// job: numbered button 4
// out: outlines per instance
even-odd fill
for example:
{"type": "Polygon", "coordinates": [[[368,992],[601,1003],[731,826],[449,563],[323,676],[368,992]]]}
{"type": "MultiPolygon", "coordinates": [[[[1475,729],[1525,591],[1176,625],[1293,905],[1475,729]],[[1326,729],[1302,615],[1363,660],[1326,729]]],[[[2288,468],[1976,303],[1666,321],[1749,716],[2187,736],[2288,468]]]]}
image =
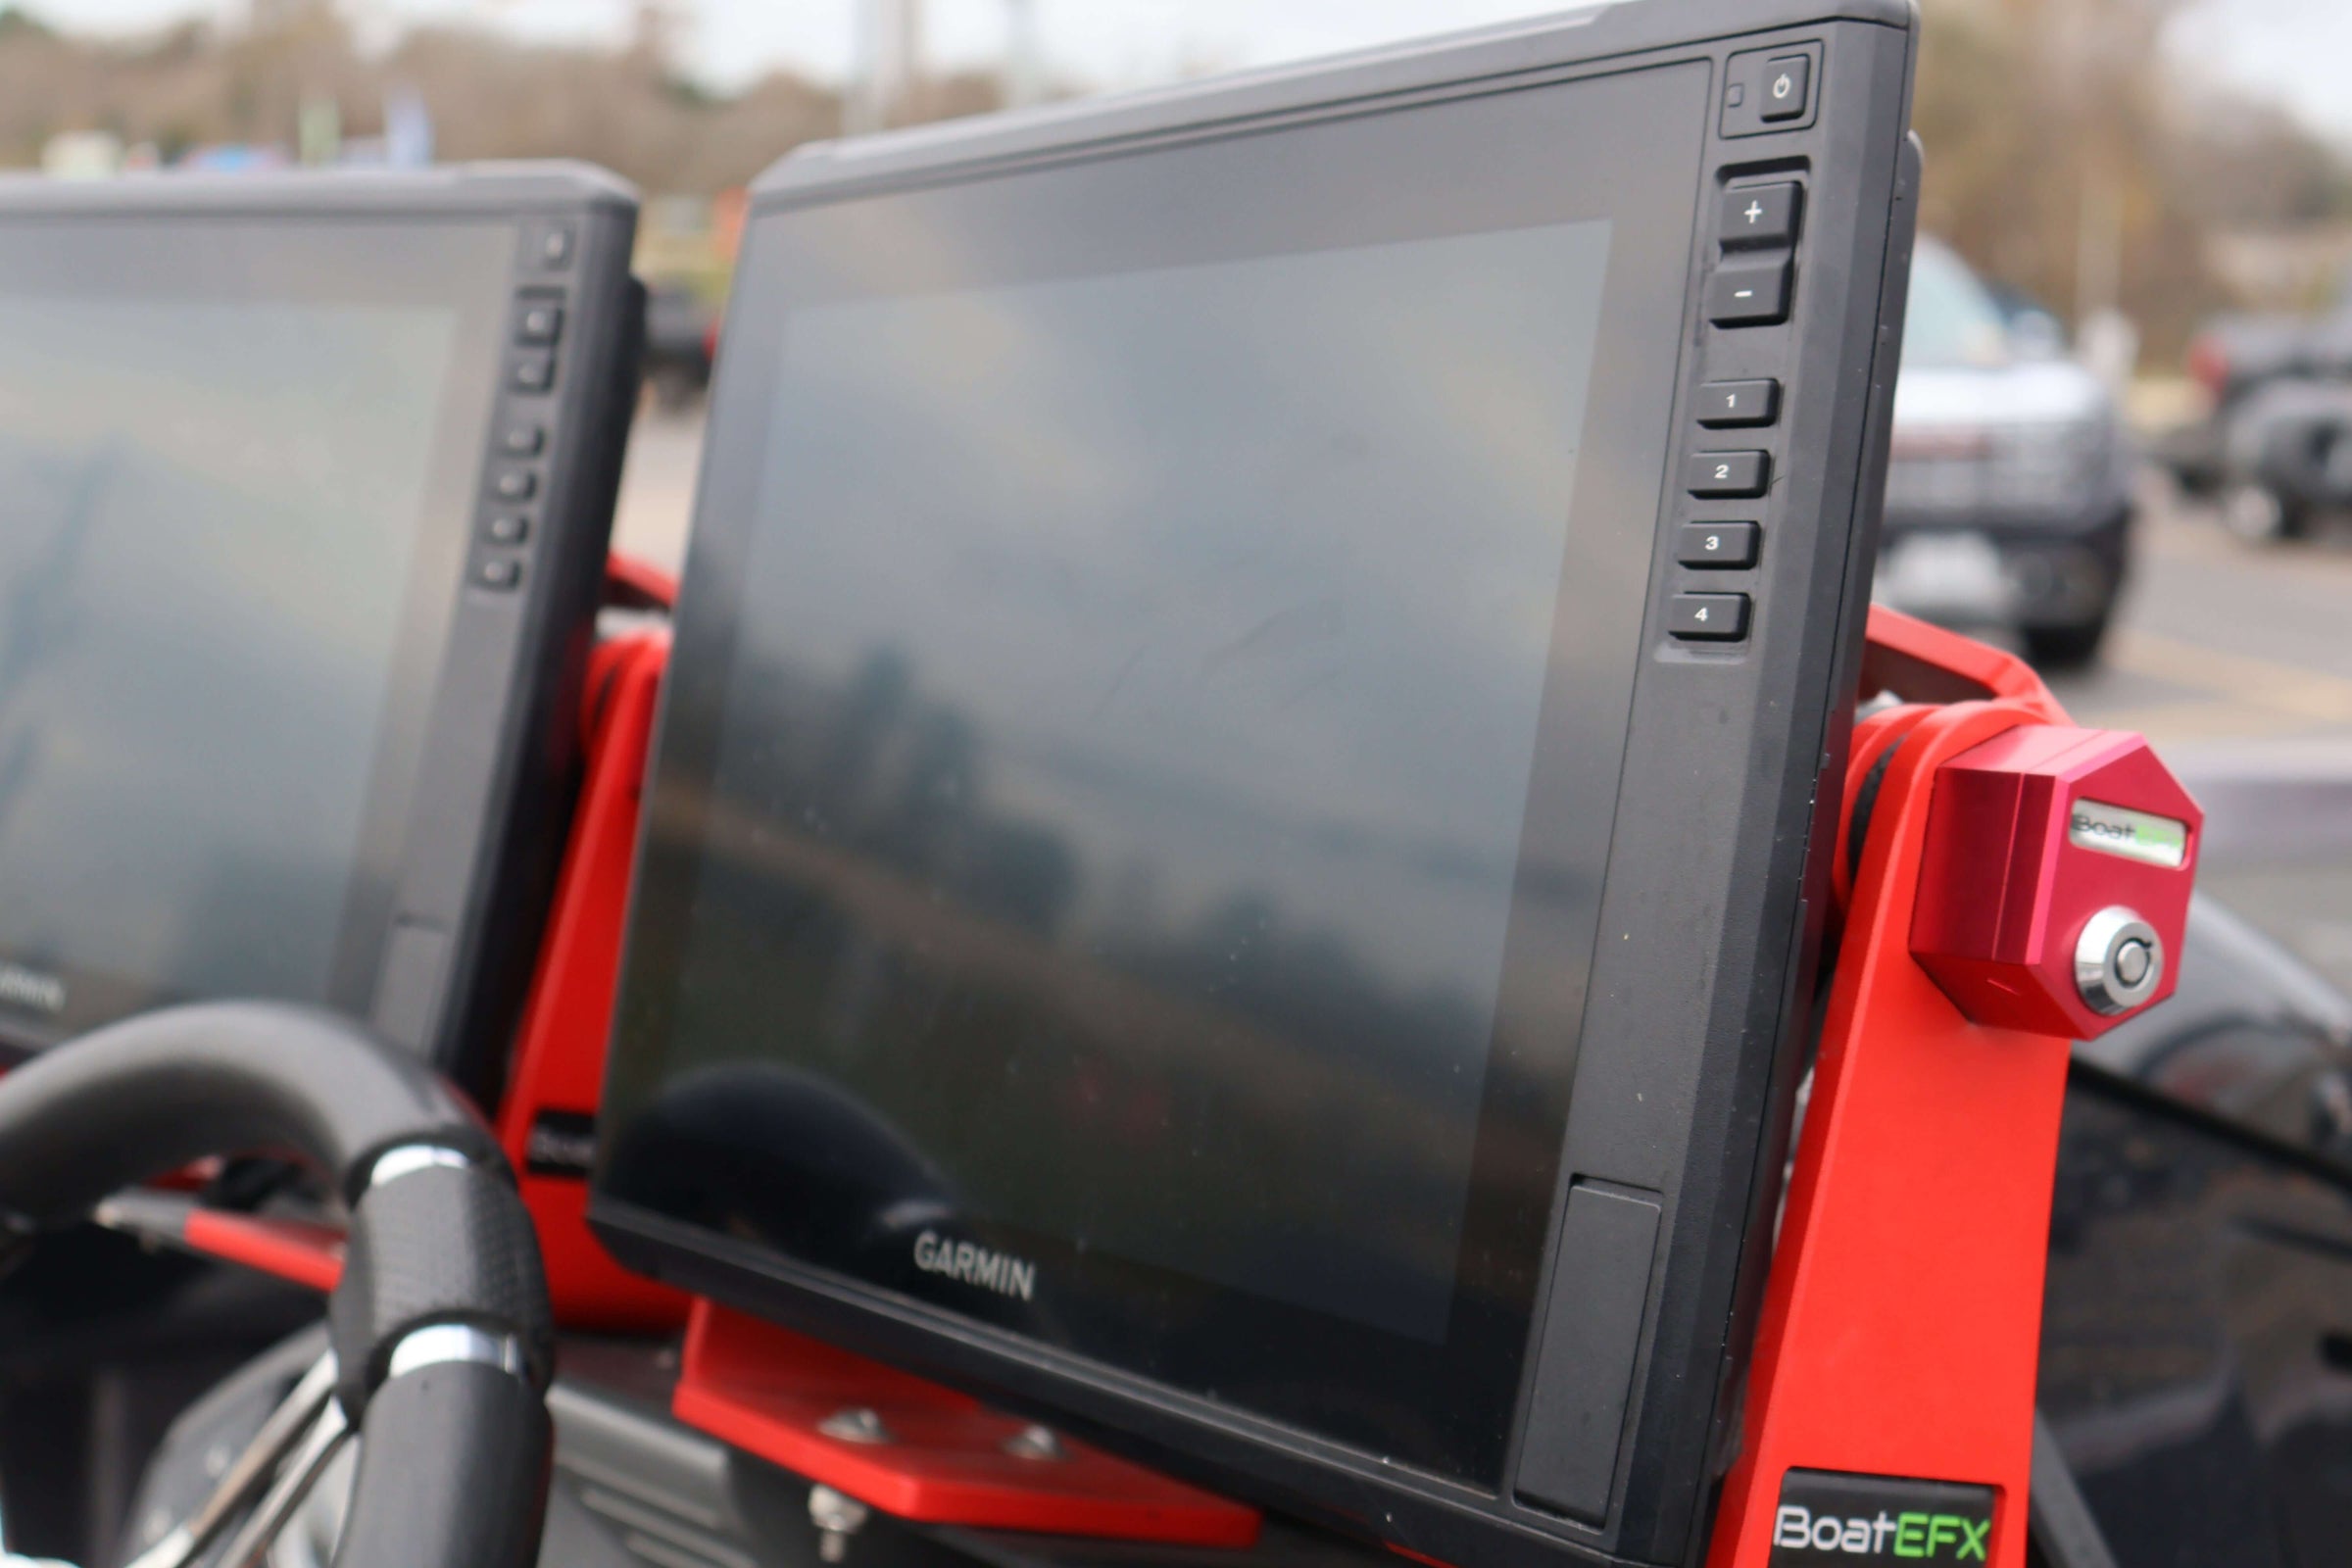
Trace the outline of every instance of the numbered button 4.
{"type": "Polygon", "coordinates": [[[1760,529],[1755,521],[1731,521],[1723,522],[1691,522],[1681,525],[1678,538],[1677,561],[1683,566],[1700,569],[1730,569],[1754,567],[1759,556],[1760,529]]]}
{"type": "Polygon", "coordinates": [[[1750,603],[1748,595],[1720,593],[1676,594],[1669,602],[1668,630],[1673,637],[1687,641],[1736,641],[1746,637],[1750,603]]]}

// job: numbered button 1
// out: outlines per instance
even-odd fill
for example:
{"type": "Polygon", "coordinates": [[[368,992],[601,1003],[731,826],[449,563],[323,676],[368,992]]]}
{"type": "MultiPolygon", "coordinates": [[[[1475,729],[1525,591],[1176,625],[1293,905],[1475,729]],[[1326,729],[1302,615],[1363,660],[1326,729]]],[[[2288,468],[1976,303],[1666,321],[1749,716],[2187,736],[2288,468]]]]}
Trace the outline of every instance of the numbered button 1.
{"type": "Polygon", "coordinates": [[[1700,569],[1731,569],[1754,567],[1759,556],[1760,530],[1755,521],[1731,521],[1723,522],[1689,522],[1680,527],[1676,559],[1681,565],[1700,569]]]}
{"type": "Polygon", "coordinates": [[[1699,388],[1697,421],[1707,427],[1766,426],[1776,422],[1781,386],[1775,378],[1710,381],[1699,388]]]}
{"type": "Polygon", "coordinates": [[[1673,637],[1687,641],[1737,641],[1744,638],[1747,632],[1750,601],[1746,594],[1725,593],[1690,593],[1672,596],[1668,610],[1668,630],[1673,637]]]}

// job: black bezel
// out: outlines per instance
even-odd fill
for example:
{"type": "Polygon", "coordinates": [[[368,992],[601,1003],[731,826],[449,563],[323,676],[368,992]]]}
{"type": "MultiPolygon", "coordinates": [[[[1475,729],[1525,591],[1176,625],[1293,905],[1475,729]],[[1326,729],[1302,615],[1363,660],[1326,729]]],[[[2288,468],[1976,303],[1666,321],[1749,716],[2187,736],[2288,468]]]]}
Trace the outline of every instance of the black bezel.
{"type": "MultiPolygon", "coordinates": [[[[1703,67],[1682,65],[1667,87],[1642,70],[1311,122],[1312,134],[1228,137],[852,202],[765,212],[750,221],[716,403],[694,559],[673,654],[665,750],[650,807],[661,825],[638,868],[639,922],[622,1027],[652,1040],[683,1033],[684,968],[713,885],[696,869],[739,808],[714,805],[719,759],[738,714],[719,673],[797,654],[780,579],[757,565],[770,538],[799,532],[773,509],[791,504],[762,414],[779,400],[784,353],[803,307],[923,298],[943,258],[959,287],[989,288],[1340,254],[1409,241],[1570,229],[1606,258],[1606,286],[1592,299],[1594,363],[1616,368],[1563,439],[1577,457],[1568,511],[1592,527],[1557,519],[1566,562],[1546,584],[1552,647],[1505,662],[1543,679],[1532,725],[1533,776],[1517,778],[1500,841],[1443,852],[1506,866],[1509,933],[1491,956],[1494,1023],[1448,1047],[1414,1038],[1424,1055],[1475,1051],[1478,1094],[1442,1122],[1394,1127],[1399,1141],[1459,1135],[1466,1192],[1449,1193],[1461,1259],[1513,1259],[1509,1266],[1387,1274],[1415,1294],[1389,1314],[1331,1303],[1327,1311],[1124,1256],[1101,1234],[1084,1241],[967,1213],[974,1236],[1038,1263],[1033,1338],[1388,1454],[1395,1462],[1494,1487],[1530,1320],[1602,881],[1650,550],[1644,518],[1659,506],[1657,467],[1597,455],[1656,450],[1669,439],[1675,365],[1653,349],[1680,324],[1679,263],[1687,251],[1707,81],[1703,67]],[[1675,150],[1683,167],[1670,181],[1624,164],[1563,173],[1545,165],[1547,150],[1615,130],[1675,150]],[[935,249],[870,244],[876,233],[954,234],[935,249]],[[1554,808],[1523,823],[1518,808],[1531,793],[1554,808]]],[[[961,1288],[901,1267],[893,1276],[776,1238],[793,1256],[954,1308],[961,1288]]],[[[1396,526],[1460,551],[1474,532],[1407,512],[1396,526]]],[[[646,1197],[652,1206],[741,1237],[759,1232],[747,1213],[691,1212],[646,1197]]],[[[638,1143],[640,1167],[668,1182],[699,1164],[690,1147],[673,1158],[638,1143]]],[[[1333,1188],[1331,1204],[1289,1225],[1344,1226],[1362,1197],[1333,1188]]],[[[793,1188],[788,1167],[695,1186],[793,1188]]],[[[716,1049],[744,1033],[705,1015],[698,1036],[716,1049]]],[[[609,1086],[616,1115],[625,1116],[641,1072],[609,1086]]],[[[1424,835],[1427,822],[1401,817],[1361,831],[1424,835]]],[[[869,940],[894,953],[906,929],[884,919],[869,940]]],[[[1296,1107],[1260,1105],[1266,1131],[1292,1123],[1296,1107]]],[[[987,918],[960,905],[959,926],[986,943],[987,918]]],[[[1010,741],[972,715],[980,753],[1010,741]]],[[[1179,1190],[1192,1172],[1161,1169],[1147,1184],[1179,1190]]],[[[1064,943],[1062,961],[1115,985],[1064,943]]],[[[1058,1017],[1049,985],[1029,994],[1046,1016],[1058,1017]]],[[[1344,531],[1367,547],[1372,519],[1359,516],[1344,531]]],[[[780,963],[780,934],[762,946],[780,963]]]]}
{"type": "MultiPolygon", "coordinates": [[[[1818,788],[1841,763],[1871,560],[1911,217],[1906,142],[1913,16],[1906,5],[1631,7],[1118,102],[843,145],[781,165],[755,191],[755,213],[1417,101],[1685,62],[1706,62],[1717,85],[1734,54],[1801,48],[1815,57],[1813,109],[1789,128],[1727,135],[1711,91],[1687,271],[1671,449],[1660,484],[1657,537],[1718,514],[1676,483],[1689,450],[1738,444],[1776,458],[1758,566],[1693,573],[1654,547],[1594,962],[1554,1205],[1555,1235],[1575,1187],[1654,1205],[1661,1219],[1607,1505],[1587,1519],[1438,1478],[1102,1365],[1044,1350],[999,1330],[693,1229],[599,1193],[591,1216],[630,1264],[988,1393],[1225,1486],[1452,1562],[1567,1545],[1640,1561],[1683,1559],[1722,1465],[1748,1316],[1759,1282],[1809,999],[1826,862],[1814,829],[1818,788]],[[1716,250],[1715,196],[1731,183],[1795,174],[1808,191],[1791,320],[1727,335],[1705,324],[1699,287],[1716,250]],[[1780,422],[1734,443],[1714,442],[1694,424],[1698,383],[1759,375],[1784,383],[1780,422]],[[1692,589],[1748,593],[1755,602],[1748,637],[1734,644],[1692,645],[1667,633],[1666,600],[1692,589]]],[[[1526,1432],[1561,1396],[1529,1349],[1521,1375],[1505,1477],[1517,1474],[1526,1432]]],[[[1639,160],[1631,144],[1579,153],[1639,160]]]]}
{"type": "MultiPolygon", "coordinates": [[[[628,271],[637,202],[626,184],[589,166],[551,163],[225,176],[174,175],[87,183],[0,178],[0,238],[33,229],[186,244],[253,245],[255,257],[367,242],[368,234],[465,228],[492,237],[513,260],[505,276],[474,282],[463,325],[479,335],[459,345],[483,411],[478,429],[452,431],[419,530],[418,557],[458,581],[416,585],[417,597],[448,596],[436,614],[412,616],[396,656],[413,700],[386,711],[376,745],[415,758],[400,808],[371,811],[364,876],[377,879],[375,916],[350,920],[329,1004],[366,1017],[492,1102],[536,955],[537,936],[564,838],[579,754],[578,697],[593,630],[641,342],[641,296],[628,271]],[[501,452],[497,432],[517,416],[541,427],[525,538],[510,548],[489,532],[491,516],[514,512],[494,494],[494,475],[516,460],[501,452]],[[564,314],[550,383],[541,391],[519,386],[514,312],[531,299],[560,304],[564,314]],[[485,580],[510,568],[515,583],[500,590],[485,580]]],[[[27,1054],[100,1018],[47,1019],[21,1007],[0,1010],[0,1052],[27,1054]]]]}

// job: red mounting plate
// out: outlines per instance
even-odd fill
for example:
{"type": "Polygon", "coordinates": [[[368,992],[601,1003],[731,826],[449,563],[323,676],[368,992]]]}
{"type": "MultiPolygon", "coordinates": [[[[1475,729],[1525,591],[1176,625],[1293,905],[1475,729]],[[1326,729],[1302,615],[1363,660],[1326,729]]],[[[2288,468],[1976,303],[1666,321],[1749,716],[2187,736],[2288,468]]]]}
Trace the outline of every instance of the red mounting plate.
{"type": "Polygon", "coordinates": [[[1255,1543],[1260,1521],[1257,1511],[1065,1439],[1055,1438],[1043,1458],[1020,1440],[1034,1429],[966,1396],[795,1333],[697,1300],[689,1327],[672,1411],[686,1423],[895,1516],[928,1523],[1212,1547],[1244,1547],[1255,1543]],[[822,1430],[845,1412],[869,1411],[889,1442],[857,1441],[822,1430]]]}

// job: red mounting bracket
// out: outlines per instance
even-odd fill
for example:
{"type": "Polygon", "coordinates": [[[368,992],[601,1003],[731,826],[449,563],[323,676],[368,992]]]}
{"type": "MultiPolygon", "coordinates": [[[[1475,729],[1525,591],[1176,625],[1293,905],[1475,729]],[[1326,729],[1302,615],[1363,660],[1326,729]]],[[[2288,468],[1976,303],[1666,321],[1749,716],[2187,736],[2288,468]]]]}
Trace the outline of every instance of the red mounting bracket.
{"type": "Polygon", "coordinates": [[[786,1330],[698,1300],[688,1330],[672,1412],[687,1423],[891,1515],[928,1523],[1211,1547],[1247,1547],[1257,1539],[1258,1512],[981,1405],[969,1396],[786,1330]]]}
{"type": "Polygon", "coordinates": [[[1857,726],[1838,845],[1851,845],[1857,811],[1866,813],[1860,857],[1838,867],[1846,920],[1751,1368],[1741,1452],[1725,1486],[1709,1558],[1711,1568],[1836,1561],[1857,1550],[2022,1568],[2046,1239],[2070,1045],[2171,994],[2203,818],[2137,736],[2079,729],[2022,662],[1890,612],[1873,610],[1864,687],[1946,705],[1886,709],[1857,726]],[[2114,907],[2132,909],[2145,931],[2098,948],[2122,1000],[2076,976],[2078,956],[2114,907]],[[1958,1497],[1909,1512],[1875,1498],[1958,1497]]]}
{"type": "Polygon", "coordinates": [[[557,1321],[567,1329],[667,1332],[684,1321],[688,1299],[676,1291],[623,1270],[586,1227],[587,1182],[615,992],[643,786],[668,645],[666,634],[644,633],[605,643],[596,650],[587,686],[588,764],[497,1130],[537,1228],[557,1321]]]}

